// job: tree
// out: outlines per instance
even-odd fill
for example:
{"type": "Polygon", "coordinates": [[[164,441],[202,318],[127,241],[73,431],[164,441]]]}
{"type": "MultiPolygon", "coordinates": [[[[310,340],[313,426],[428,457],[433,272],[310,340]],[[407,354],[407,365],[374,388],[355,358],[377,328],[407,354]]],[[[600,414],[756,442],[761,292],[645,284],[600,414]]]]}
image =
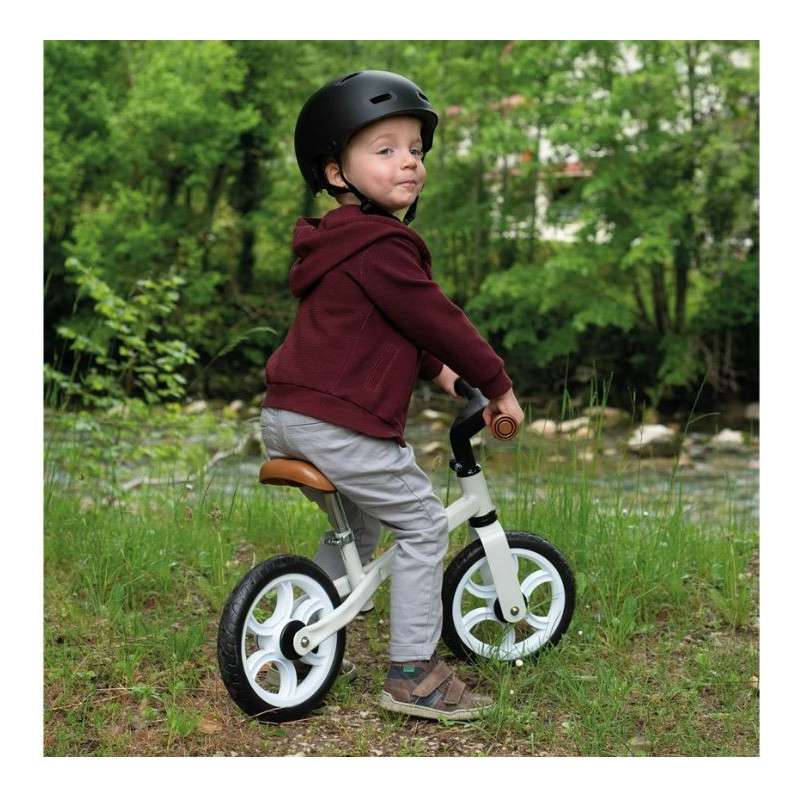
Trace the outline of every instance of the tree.
{"type": "Polygon", "coordinates": [[[587,346],[582,333],[616,328],[638,340],[651,371],[644,377],[654,403],[673,387],[692,390],[707,373],[718,390],[730,388],[733,372],[720,370],[707,343],[710,304],[732,280],[741,288],[727,299],[738,310],[727,322],[728,334],[757,320],[757,235],[758,71],[756,43],[743,42],[657,42],[572,44],[571,69],[559,78],[567,112],[547,127],[556,162],[578,161],[592,171],[569,200],[579,206],[581,229],[577,242],[548,258],[534,276],[520,263],[510,275],[491,275],[483,289],[487,297],[474,306],[487,321],[497,317],[498,305],[519,297],[527,274],[532,288],[522,304],[514,307],[505,340],[511,347],[519,340],[532,348],[534,363],[541,364],[587,346]],[[560,320],[552,330],[523,332],[528,320],[539,316],[551,320],[560,320]]]}
{"type": "Polygon", "coordinates": [[[435,277],[501,351],[523,392],[559,383],[570,365],[594,365],[599,375],[614,373],[622,388],[648,389],[651,402],[692,391],[704,376],[714,391],[752,393],[757,386],[758,268],[758,43],[751,42],[392,41],[45,42],[45,357],[62,376],[87,368],[86,352],[76,352],[77,336],[97,336],[98,354],[109,343],[98,333],[109,329],[86,287],[90,284],[125,303],[172,277],[182,281],[180,298],[169,314],[169,340],[179,339],[198,356],[177,366],[195,392],[259,392],[263,385],[263,363],[291,321],[295,305],[286,288],[292,227],[298,215],[321,215],[335,204],[328,196],[310,197],[294,162],[293,128],[300,105],[324,81],[357,69],[390,69],[407,75],[424,88],[439,113],[440,123],[426,163],[429,178],[415,224],[433,253],[435,277]],[[574,234],[554,241],[553,229],[574,234]]]}
{"type": "MultiPolygon", "coordinates": [[[[89,73],[82,43],[48,43],[44,54],[53,85],[46,111],[46,127],[56,144],[71,137],[78,139],[82,151],[102,154],[103,177],[77,200],[69,194],[70,184],[52,184],[53,169],[46,169],[46,182],[53,190],[51,229],[55,230],[58,207],[71,207],[68,236],[61,235],[59,252],[74,258],[117,296],[124,297],[137,282],[176,273],[186,285],[181,304],[173,312],[186,340],[208,357],[219,349],[231,326],[230,311],[220,300],[224,292],[226,272],[224,240],[231,225],[224,198],[232,176],[241,165],[241,137],[259,124],[258,112],[248,103],[234,100],[242,92],[245,71],[230,46],[222,42],[169,41],[165,42],[99,43],[89,50],[92,66],[104,58],[115,57],[113,98],[100,106],[95,117],[84,123],[82,106],[62,100],[71,96],[62,87],[86,80],[86,93],[106,100],[113,95],[103,72],[89,73]]],[[[92,306],[75,294],[72,315],[85,318],[84,326],[91,326],[92,306]]],[[[48,327],[57,328],[58,320],[49,308],[48,327]]],[[[74,176],[84,162],[72,162],[68,173],[74,176]]],[[[70,285],[65,274],[61,287],[70,285]]]]}

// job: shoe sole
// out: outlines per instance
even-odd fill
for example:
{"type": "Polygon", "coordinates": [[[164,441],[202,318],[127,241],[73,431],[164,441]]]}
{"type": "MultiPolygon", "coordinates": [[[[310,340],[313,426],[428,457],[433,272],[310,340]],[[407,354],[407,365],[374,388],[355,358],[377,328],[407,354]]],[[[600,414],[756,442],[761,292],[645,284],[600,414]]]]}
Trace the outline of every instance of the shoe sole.
{"type": "Polygon", "coordinates": [[[475,708],[446,711],[411,703],[406,703],[395,700],[388,692],[383,691],[379,702],[380,707],[386,710],[422,718],[438,720],[467,721],[475,719],[484,715],[492,708],[492,704],[475,708]]]}

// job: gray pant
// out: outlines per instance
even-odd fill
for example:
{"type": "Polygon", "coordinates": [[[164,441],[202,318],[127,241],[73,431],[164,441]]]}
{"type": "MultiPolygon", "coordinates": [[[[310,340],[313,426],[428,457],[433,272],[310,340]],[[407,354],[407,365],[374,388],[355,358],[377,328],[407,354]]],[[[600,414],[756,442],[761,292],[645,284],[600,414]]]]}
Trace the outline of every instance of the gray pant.
{"type": "MultiPolygon", "coordinates": [[[[390,658],[394,661],[424,660],[432,656],[441,634],[442,620],[441,586],[443,560],[448,546],[448,521],[442,502],[434,493],[429,479],[416,464],[411,446],[401,447],[394,441],[374,438],[291,411],[264,407],[261,414],[262,435],[270,458],[295,458],[309,461],[324,473],[340,492],[362,561],[366,561],[375,550],[383,525],[393,531],[397,547],[392,564],[390,612],[390,658]]],[[[314,559],[334,580],[345,573],[338,549],[321,543],[314,559]]],[[[304,494],[324,508],[321,492],[304,488],[304,494]]]]}

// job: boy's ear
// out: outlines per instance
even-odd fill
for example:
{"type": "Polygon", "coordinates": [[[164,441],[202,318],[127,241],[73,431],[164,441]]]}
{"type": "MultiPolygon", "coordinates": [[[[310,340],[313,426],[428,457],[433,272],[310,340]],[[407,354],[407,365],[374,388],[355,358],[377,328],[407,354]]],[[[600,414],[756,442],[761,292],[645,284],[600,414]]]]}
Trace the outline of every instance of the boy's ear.
{"type": "Polygon", "coordinates": [[[323,167],[326,180],[330,185],[342,188],[347,188],[343,178],[341,167],[334,159],[329,159],[323,167]]]}

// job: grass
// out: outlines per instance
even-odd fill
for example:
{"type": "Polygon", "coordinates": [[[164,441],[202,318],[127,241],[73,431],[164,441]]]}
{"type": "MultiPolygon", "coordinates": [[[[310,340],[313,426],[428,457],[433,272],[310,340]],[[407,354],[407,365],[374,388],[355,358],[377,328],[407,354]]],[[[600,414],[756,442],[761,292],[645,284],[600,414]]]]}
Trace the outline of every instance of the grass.
{"type": "MultiPolygon", "coordinates": [[[[530,530],[553,540],[572,562],[578,582],[578,602],[572,625],[560,645],[523,667],[489,662],[456,668],[500,699],[489,716],[477,723],[448,725],[401,719],[376,708],[388,650],[388,587],[379,590],[375,611],[348,627],[348,655],[359,667],[353,685],[336,685],[323,708],[303,720],[281,726],[260,725],[245,718],[230,701],[216,671],[216,625],[226,597],[239,578],[258,561],[284,551],[310,556],[326,521],[293,490],[253,488],[248,472],[237,472],[238,455],[223,473],[201,468],[213,451],[230,448],[247,425],[209,414],[188,422],[183,414],[148,423],[84,417],[76,437],[74,414],[49,419],[45,469],[44,594],[44,753],[48,755],[408,755],[739,756],[759,753],[758,535],[755,522],[722,496],[713,515],[691,515],[677,476],[656,492],[631,479],[631,467],[622,464],[598,489],[596,464],[579,459],[574,446],[563,459],[550,462],[538,444],[525,440],[516,447],[510,489],[497,506],[506,528],[530,530]],[[144,472],[165,482],[122,490],[119,485],[144,472]]],[[[485,464],[491,481],[495,457],[488,451],[485,464]]],[[[454,549],[464,536],[453,534],[454,549]]]]}

